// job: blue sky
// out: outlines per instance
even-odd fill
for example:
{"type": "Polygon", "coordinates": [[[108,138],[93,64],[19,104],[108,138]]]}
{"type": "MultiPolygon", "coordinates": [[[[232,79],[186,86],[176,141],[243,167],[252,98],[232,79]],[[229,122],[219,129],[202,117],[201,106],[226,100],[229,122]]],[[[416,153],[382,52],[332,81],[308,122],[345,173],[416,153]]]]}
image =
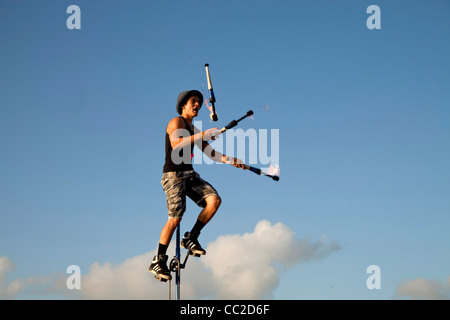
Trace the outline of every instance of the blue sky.
{"type": "MultiPolygon", "coordinates": [[[[449,231],[450,218],[450,90],[449,2],[445,0],[421,1],[252,1],[26,1],[0,0],[0,215],[0,254],[12,267],[0,274],[0,291],[17,280],[42,279],[47,275],[64,274],[68,265],[77,264],[85,275],[94,263],[120,265],[127,259],[147,253],[156,249],[159,234],[167,216],[165,197],[160,184],[164,154],[164,128],[175,113],[176,96],[185,89],[207,90],[204,64],[209,62],[219,118],[217,124],[209,121],[209,112],[203,107],[199,116],[204,128],[224,125],[252,109],[256,114],[238,125],[244,130],[279,129],[280,182],[222,165],[195,165],[196,170],[217,188],[223,200],[219,213],[202,232],[201,243],[219,245],[220,236],[252,234],[261,219],[284,225],[293,232],[293,239],[308,239],[317,244],[320,239],[339,244],[339,249],[307,262],[276,263],[279,280],[264,297],[279,299],[373,299],[426,298],[429,287],[448,299],[450,287],[449,231]],[[81,30],[66,29],[66,8],[73,3],[81,8],[81,30]],[[381,268],[381,290],[366,289],[366,267],[375,264],[381,268]],[[381,30],[368,30],[366,8],[374,3],[381,8],[381,30]]],[[[67,298],[65,291],[42,292],[21,282],[24,288],[8,298],[67,298]]],[[[184,230],[191,228],[199,211],[191,202],[182,224],[184,230]]],[[[193,295],[192,298],[214,298],[214,295],[193,295]]]]}

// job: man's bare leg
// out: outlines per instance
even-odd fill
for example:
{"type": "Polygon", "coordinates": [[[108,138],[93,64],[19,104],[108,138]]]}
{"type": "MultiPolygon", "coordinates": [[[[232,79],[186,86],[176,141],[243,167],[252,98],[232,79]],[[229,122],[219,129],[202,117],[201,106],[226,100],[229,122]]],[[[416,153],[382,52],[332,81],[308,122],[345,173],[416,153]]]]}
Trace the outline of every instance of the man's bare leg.
{"type": "Polygon", "coordinates": [[[197,256],[206,254],[206,252],[201,246],[197,239],[203,227],[210,221],[217,211],[221,203],[221,199],[218,195],[213,195],[205,198],[206,205],[200,213],[198,217],[197,221],[191,231],[186,233],[183,238],[181,242],[181,246],[186,249],[190,251],[193,255],[197,256]]]}
{"type": "Polygon", "coordinates": [[[168,220],[163,228],[161,232],[160,239],[160,244],[162,244],[168,246],[172,238],[174,232],[181,221],[181,218],[177,218],[175,219],[168,219],[168,220]]]}
{"type": "Polygon", "coordinates": [[[198,217],[198,220],[205,224],[205,225],[210,221],[217,211],[221,203],[221,198],[215,194],[205,198],[206,205],[200,213],[198,217]]]}
{"type": "Polygon", "coordinates": [[[163,281],[171,280],[170,270],[167,268],[168,257],[166,254],[170,241],[176,228],[180,224],[181,218],[175,219],[169,219],[166,223],[161,232],[159,245],[157,254],[154,258],[148,270],[156,275],[155,276],[158,280],[163,281]]]}

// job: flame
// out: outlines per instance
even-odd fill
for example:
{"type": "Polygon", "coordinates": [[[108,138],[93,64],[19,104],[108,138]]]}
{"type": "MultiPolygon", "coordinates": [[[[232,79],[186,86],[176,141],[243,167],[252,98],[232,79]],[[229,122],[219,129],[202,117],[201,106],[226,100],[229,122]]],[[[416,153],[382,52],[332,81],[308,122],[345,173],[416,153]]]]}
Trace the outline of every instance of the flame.
{"type": "Polygon", "coordinates": [[[277,165],[276,163],[274,167],[271,163],[270,166],[268,170],[267,169],[267,174],[274,176],[279,176],[280,172],[280,168],[278,164],[277,165]]]}
{"type": "Polygon", "coordinates": [[[205,98],[205,103],[208,108],[210,111],[210,115],[209,115],[211,120],[212,120],[213,112],[212,106],[210,106],[208,102],[210,100],[206,99],[205,98]]]}
{"type": "MultiPolygon", "coordinates": [[[[209,105],[209,99],[205,98],[204,103],[206,105],[210,112],[210,121],[212,121],[213,112],[212,108],[213,107],[209,105]]],[[[209,96],[208,95],[207,91],[206,94],[203,88],[202,92],[203,90],[203,96],[205,97],[209,96]]],[[[202,87],[205,88],[205,84],[203,82],[202,87]]],[[[217,115],[217,112],[216,113],[217,115]]]]}

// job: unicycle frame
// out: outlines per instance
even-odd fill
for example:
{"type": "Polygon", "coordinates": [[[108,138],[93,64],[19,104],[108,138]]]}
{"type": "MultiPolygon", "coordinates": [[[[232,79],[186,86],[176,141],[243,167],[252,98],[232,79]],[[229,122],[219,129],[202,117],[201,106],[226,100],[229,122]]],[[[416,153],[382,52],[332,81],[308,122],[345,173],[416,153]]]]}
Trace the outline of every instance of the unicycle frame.
{"type": "Polygon", "coordinates": [[[180,223],[177,227],[176,234],[176,247],[175,258],[177,261],[177,269],[175,273],[175,282],[177,289],[176,293],[177,299],[178,300],[180,300],[180,296],[181,296],[180,292],[181,276],[181,268],[184,268],[184,263],[182,266],[180,262],[181,260],[181,255],[180,240],[181,242],[180,235],[180,223]]]}
{"type": "MultiPolygon", "coordinates": [[[[181,251],[180,244],[181,240],[180,231],[180,225],[178,225],[176,231],[176,244],[175,255],[171,261],[169,270],[175,274],[176,295],[176,299],[179,300],[181,299],[181,269],[185,268],[188,258],[191,253],[192,252],[188,251],[184,260],[181,264],[181,251]]],[[[171,282],[169,282],[169,300],[171,300],[171,282]]]]}

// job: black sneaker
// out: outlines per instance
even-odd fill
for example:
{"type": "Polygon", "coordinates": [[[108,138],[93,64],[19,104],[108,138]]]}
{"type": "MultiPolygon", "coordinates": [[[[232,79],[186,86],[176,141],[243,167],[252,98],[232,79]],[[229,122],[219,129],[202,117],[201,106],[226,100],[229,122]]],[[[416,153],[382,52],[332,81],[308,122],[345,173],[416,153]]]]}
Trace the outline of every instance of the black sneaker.
{"type": "Polygon", "coordinates": [[[170,272],[167,266],[167,264],[168,256],[166,255],[160,254],[162,255],[157,255],[154,257],[152,262],[149,268],[149,272],[151,272],[155,274],[155,278],[161,281],[165,281],[173,279],[171,278],[170,272]]]}
{"type": "Polygon", "coordinates": [[[181,242],[181,247],[185,248],[185,249],[189,250],[190,254],[194,255],[195,256],[205,255],[206,251],[202,248],[197,239],[200,232],[195,235],[191,235],[191,233],[190,232],[186,232],[181,242]]]}

